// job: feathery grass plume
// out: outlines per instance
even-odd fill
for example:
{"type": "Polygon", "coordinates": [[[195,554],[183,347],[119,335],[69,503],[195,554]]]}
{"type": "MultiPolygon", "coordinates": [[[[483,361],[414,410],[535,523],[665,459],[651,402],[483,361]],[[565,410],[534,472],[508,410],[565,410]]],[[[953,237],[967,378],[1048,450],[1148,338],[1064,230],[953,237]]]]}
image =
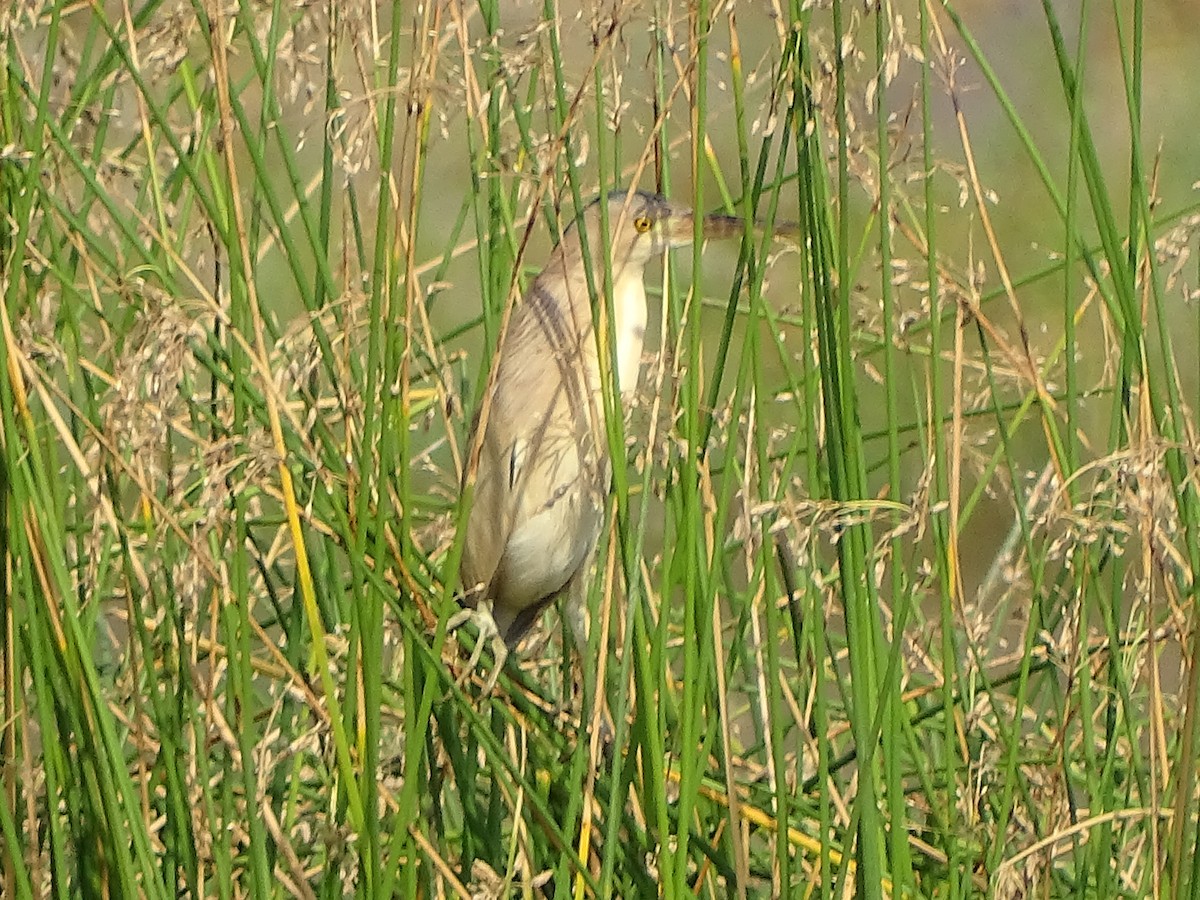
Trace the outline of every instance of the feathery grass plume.
{"type": "Polygon", "coordinates": [[[0,740],[0,895],[433,896],[1190,896],[1198,878],[1195,578],[1200,552],[1195,405],[1200,337],[1194,135],[1181,68],[1200,50],[1200,31],[1166,4],[991,7],[950,2],[440,3],[247,4],[166,0],[138,5],[19,2],[0,8],[0,740]],[[588,647],[572,647],[555,613],[544,614],[489,696],[454,684],[474,643],[469,629],[453,635],[471,418],[481,406],[505,324],[559,238],[594,197],[633,187],[747,222],[739,241],[674,252],[647,269],[652,311],[637,393],[616,384],[607,273],[589,273],[612,478],[590,591],[588,647]]]}

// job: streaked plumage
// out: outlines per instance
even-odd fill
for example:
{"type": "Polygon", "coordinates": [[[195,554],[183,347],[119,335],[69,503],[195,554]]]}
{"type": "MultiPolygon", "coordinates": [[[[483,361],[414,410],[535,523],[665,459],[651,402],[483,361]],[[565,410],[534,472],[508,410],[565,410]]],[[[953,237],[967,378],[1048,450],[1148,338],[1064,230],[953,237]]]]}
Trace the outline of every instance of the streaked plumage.
{"type": "MultiPolygon", "coordinates": [[[[586,640],[586,583],[601,527],[610,480],[600,376],[585,267],[591,261],[596,290],[603,291],[601,200],[596,200],[583,214],[590,260],[585,259],[576,225],[570,226],[513,314],[502,341],[487,415],[460,570],[460,583],[481,627],[481,638],[491,637],[497,662],[488,684],[494,683],[508,650],[516,646],[548,603],[565,594],[568,617],[578,641],[586,640]]],[[[643,272],[647,261],[669,248],[690,243],[694,234],[692,211],[653,194],[618,191],[607,196],[618,376],[624,396],[637,386],[647,314],[643,272]]],[[[714,215],[703,220],[705,236],[727,236],[741,232],[740,220],[714,215]]],[[[477,416],[470,435],[473,445],[481,417],[477,416]]],[[[481,639],[467,671],[478,662],[481,639]]]]}

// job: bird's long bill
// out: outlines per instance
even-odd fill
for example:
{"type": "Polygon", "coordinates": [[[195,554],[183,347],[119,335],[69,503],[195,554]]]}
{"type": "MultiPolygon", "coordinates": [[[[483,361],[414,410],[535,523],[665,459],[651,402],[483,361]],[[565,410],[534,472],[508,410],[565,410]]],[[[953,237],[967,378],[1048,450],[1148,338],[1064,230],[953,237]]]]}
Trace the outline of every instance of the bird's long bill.
{"type": "Polygon", "coordinates": [[[713,214],[703,217],[703,235],[705,239],[722,239],[741,236],[745,230],[744,220],[737,217],[718,214],[713,214]]]}
{"type": "MultiPolygon", "coordinates": [[[[744,232],[744,223],[741,218],[720,214],[712,214],[703,217],[701,233],[704,239],[723,239],[741,236],[744,232]]],[[[678,209],[673,211],[666,223],[666,236],[670,245],[676,247],[691,244],[695,237],[694,216],[688,209],[678,209]]]]}

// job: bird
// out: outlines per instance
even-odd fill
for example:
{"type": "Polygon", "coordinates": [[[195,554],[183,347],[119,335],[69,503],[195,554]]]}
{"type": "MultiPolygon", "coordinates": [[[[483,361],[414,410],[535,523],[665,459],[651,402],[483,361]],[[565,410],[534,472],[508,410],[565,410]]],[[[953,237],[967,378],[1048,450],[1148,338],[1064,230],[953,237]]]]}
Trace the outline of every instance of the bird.
{"type": "MultiPolygon", "coordinates": [[[[484,689],[490,693],[507,659],[549,604],[564,597],[564,616],[580,649],[587,647],[587,590],[611,478],[604,414],[602,377],[587,269],[603,306],[606,273],[612,273],[611,307],[618,385],[624,402],[638,385],[648,311],[643,272],[648,262],[668,250],[693,243],[696,219],[691,209],[652,193],[618,189],[596,199],[584,210],[581,220],[569,226],[512,314],[498,347],[497,368],[472,423],[469,446],[478,448],[478,466],[464,465],[462,488],[474,477],[474,497],[466,518],[459,573],[464,609],[450,618],[449,629],[474,619],[480,636],[459,684],[477,668],[485,643],[492,646],[494,665],[484,689]],[[602,238],[606,218],[609,240],[602,238]]],[[[725,238],[743,234],[742,219],[715,213],[702,217],[701,234],[706,238],[725,238]]]]}

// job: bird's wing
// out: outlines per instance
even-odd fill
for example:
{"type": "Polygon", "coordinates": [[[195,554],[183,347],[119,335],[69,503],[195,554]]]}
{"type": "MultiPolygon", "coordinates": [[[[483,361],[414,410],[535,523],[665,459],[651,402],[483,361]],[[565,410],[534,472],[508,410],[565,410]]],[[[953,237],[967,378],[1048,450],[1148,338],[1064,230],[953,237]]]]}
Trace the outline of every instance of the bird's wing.
{"type": "MultiPolygon", "coordinates": [[[[502,430],[494,426],[496,412],[493,392],[492,407],[481,443],[478,469],[475,478],[475,494],[467,522],[467,533],[460,566],[460,583],[470,599],[480,599],[475,594],[486,590],[497,568],[512,528],[513,512],[503,480],[503,455],[495,432],[502,430]]],[[[475,441],[480,418],[477,413],[472,429],[471,444],[475,441]]]]}
{"type": "MultiPolygon", "coordinates": [[[[464,590],[491,584],[513,531],[529,513],[528,494],[518,489],[524,475],[529,474],[529,466],[545,460],[546,444],[566,432],[576,431],[588,399],[581,382],[580,354],[585,351],[583,341],[592,341],[589,327],[572,319],[571,312],[555,300],[557,285],[544,273],[534,283],[514,313],[500,349],[499,370],[491,397],[476,475],[474,500],[468,521],[460,577],[464,590]]],[[[481,419],[478,413],[471,434],[472,444],[481,419]]]]}

